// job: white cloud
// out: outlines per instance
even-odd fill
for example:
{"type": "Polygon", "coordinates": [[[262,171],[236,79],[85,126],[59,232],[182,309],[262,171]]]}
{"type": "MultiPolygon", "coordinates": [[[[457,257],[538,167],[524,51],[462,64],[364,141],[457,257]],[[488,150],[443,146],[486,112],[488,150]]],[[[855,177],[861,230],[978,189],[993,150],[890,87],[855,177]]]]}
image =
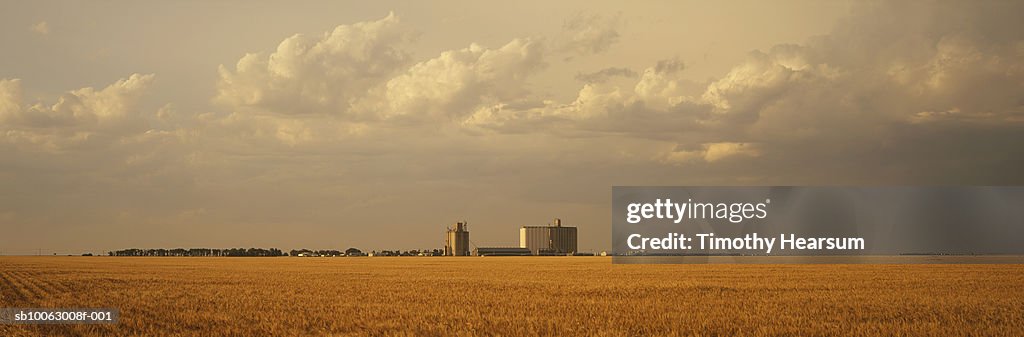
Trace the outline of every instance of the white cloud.
{"type": "Polygon", "coordinates": [[[693,101],[693,98],[688,96],[687,88],[692,82],[682,79],[679,73],[685,68],[681,61],[674,59],[659,61],[656,66],[645,69],[640,79],[634,87],[634,91],[636,95],[636,99],[643,101],[646,106],[655,109],[664,110],[682,103],[686,100],[693,101]]]}
{"type": "Polygon", "coordinates": [[[155,75],[133,74],[127,78],[121,79],[100,90],[89,87],[69,91],[59,96],[56,102],[48,105],[41,102],[26,103],[20,79],[8,79],[0,80],[0,129],[6,134],[5,141],[16,143],[28,143],[42,145],[52,149],[99,142],[109,142],[121,136],[145,132],[148,128],[148,123],[138,110],[139,99],[153,80],[155,75]]]}
{"type": "MultiPolygon", "coordinates": [[[[62,94],[40,93],[40,97],[58,96],[51,102],[33,100],[34,94],[23,88],[21,80],[11,79],[0,80],[0,153],[5,158],[0,166],[0,174],[8,178],[4,181],[5,187],[17,192],[0,196],[4,201],[0,209],[18,210],[19,219],[3,222],[8,226],[57,225],[69,230],[88,224],[108,224],[121,222],[117,215],[130,210],[175,208],[182,203],[190,203],[186,191],[192,183],[192,173],[184,163],[185,154],[196,149],[191,141],[195,130],[185,130],[182,125],[161,125],[157,111],[148,111],[141,101],[148,92],[155,75],[133,74],[101,88],[86,87],[67,91],[62,94]]],[[[133,224],[142,221],[136,217],[124,220],[133,224]]]]}
{"type": "Polygon", "coordinates": [[[516,39],[497,49],[490,49],[474,44],[460,50],[446,51],[437,57],[414,65],[405,73],[390,80],[387,84],[386,100],[389,106],[381,112],[387,117],[404,116],[422,116],[441,117],[460,120],[482,104],[505,102],[523,97],[525,93],[523,85],[528,76],[545,66],[544,57],[544,46],[539,42],[528,39],[516,39]]]}
{"type": "Polygon", "coordinates": [[[379,20],[339,26],[317,37],[297,34],[282,41],[274,52],[269,54],[259,53],[248,54],[240,59],[233,70],[221,66],[216,101],[236,111],[262,112],[294,115],[305,114],[328,114],[341,115],[350,114],[353,106],[366,95],[367,91],[387,81],[409,61],[409,54],[400,48],[409,38],[407,32],[401,28],[399,18],[392,13],[379,20]]]}
{"type": "Polygon", "coordinates": [[[258,128],[249,134],[258,137],[270,137],[291,145],[343,138],[364,129],[367,124],[423,122],[460,122],[481,106],[518,100],[528,96],[527,78],[545,67],[545,46],[540,40],[526,38],[515,39],[494,50],[474,43],[463,49],[445,51],[436,57],[415,63],[410,62],[409,53],[401,49],[409,36],[394,13],[380,20],[341,26],[317,39],[296,35],[281,42],[276,51],[268,55],[260,53],[248,54],[239,60],[233,71],[221,66],[217,95],[214,100],[233,111],[218,122],[220,126],[234,128],[245,126],[258,128]]]}
{"type": "Polygon", "coordinates": [[[731,167],[754,158],[764,170],[758,179],[781,177],[835,177],[849,181],[881,178],[869,173],[881,170],[911,171],[928,167],[935,175],[898,175],[903,179],[958,179],[953,177],[975,177],[973,181],[1006,180],[1016,168],[1002,165],[1011,153],[1020,154],[1020,150],[1007,144],[1024,140],[1024,107],[1019,93],[1024,92],[1024,38],[1020,22],[987,22],[993,18],[1009,18],[993,13],[1005,11],[999,6],[866,4],[858,8],[857,14],[829,34],[798,44],[779,44],[765,51],[754,51],[722,77],[703,84],[683,79],[681,62],[669,60],[645,69],[633,87],[597,81],[584,84],[575,100],[568,103],[547,101],[541,106],[521,108],[499,102],[478,110],[464,125],[499,132],[551,132],[573,137],[584,134],[659,139],[669,148],[653,158],[659,162],[690,166],[731,167]],[[990,175],[982,178],[966,167],[991,164],[990,175]],[[972,163],[964,166],[938,166],[953,157],[972,163]],[[933,151],[941,143],[949,153],[933,151]],[[899,161],[886,159],[898,155],[899,161]]]}
{"type": "Polygon", "coordinates": [[[679,60],[669,59],[645,69],[633,85],[628,86],[602,81],[585,83],[572,102],[562,103],[544,99],[538,104],[528,106],[497,103],[478,110],[464,125],[502,131],[520,132],[526,126],[537,132],[557,127],[561,132],[572,130],[624,133],[644,137],[667,131],[678,131],[688,128],[705,116],[709,108],[697,98],[701,88],[699,84],[682,78],[681,73],[683,66],[679,60]],[[557,123],[560,121],[573,121],[570,123],[557,123]]]}

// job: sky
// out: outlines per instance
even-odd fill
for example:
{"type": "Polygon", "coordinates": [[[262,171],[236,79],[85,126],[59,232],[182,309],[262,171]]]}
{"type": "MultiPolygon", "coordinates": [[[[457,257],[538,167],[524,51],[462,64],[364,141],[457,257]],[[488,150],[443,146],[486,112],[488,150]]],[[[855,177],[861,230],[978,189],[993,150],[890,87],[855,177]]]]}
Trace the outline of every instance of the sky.
{"type": "Polygon", "coordinates": [[[446,225],[467,220],[475,246],[516,246],[519,226],[548,224],[554,217],[579,228],[579,249],[593,253],[610,248],[611,186],[696,185],[812,185],[845,186],[928,185],[1019,185],[1024,179],[1024,26],[1020,1],[948,2],[738,1],[734,2],[656,1],[633,4],[605,1],[441,2],[220,2],[50,1],[6,3],[0,20],[0,254],[79,253],[131,248],[234,247],[405,249],[441,248],[446,225]]]}

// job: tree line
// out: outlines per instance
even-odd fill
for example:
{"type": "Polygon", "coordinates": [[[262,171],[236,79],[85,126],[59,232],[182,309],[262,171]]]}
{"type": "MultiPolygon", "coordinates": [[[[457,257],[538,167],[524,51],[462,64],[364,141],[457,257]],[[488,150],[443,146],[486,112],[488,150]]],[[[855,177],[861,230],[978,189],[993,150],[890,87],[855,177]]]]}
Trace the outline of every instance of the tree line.
{"type": "Polygon", "coordinates": [[[353,248],[349,248],[344,252],[336,250],[311,250],[307,249],[291,250],[289,253],[290,256],[323,256],[327,257],[348,256],[359,256],[363,254],[359,249],[353,248]]]}
{"type": "Polygon", "coordinates": [[[174,249],[127,249],[107,252],[109,256],[162,256],[185,257],[265,257],[288,256],[284,252],[276,248],[265,249],[261,248],[235,248],[221,249],[199,248],[183,249],[185,248],[178,248],[174,249]]]}
{"type": "MultiPolygon", "coordinates": [[[[344,251],[334,250],[322,250],[296,249],[286,252],[276,248],[265,249],[261,248],[231,248],[225,249],[195,248],[187,249],[183,248],[167,249],[140,249],[135,248],[106,252],[110,256],[140,256],[151,257],[155,256],[182,257],[267,257],[290,256],[321,256],[325,257],[346,256],[363,256],[367,255],[357,248],[349,248],[344,251]]],[[[370,254],[377,256],[443,256],[443,250],[438,249],[430,250],[390,250],[374,251],[370,254]]]]}
{"type": "Polygon", "coordinates": [[[375,256],[443,256],[444,251],[441,249],[435,249],[429,250],[423,249],[425,250],[390,250],[374,251],[371,253],[375,256]]]}

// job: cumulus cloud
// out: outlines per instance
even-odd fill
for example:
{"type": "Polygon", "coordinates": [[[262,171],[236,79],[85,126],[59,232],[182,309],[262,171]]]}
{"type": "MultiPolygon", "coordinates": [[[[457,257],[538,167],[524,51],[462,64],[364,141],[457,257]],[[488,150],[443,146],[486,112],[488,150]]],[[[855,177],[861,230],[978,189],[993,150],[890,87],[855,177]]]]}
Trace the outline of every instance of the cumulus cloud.
{"type": "MultiPolygon", "coordinates": [[[[218,148],[193,158],[222,185],[269,198],[249,201],[265,206],[244,219],[258,221],[287,213],[289,217],[331,223],[335,218],[311,214],[351,215],[341,204],[386,215],[386,201],[424,199],[443,194],[446,202],[424,204],[418,213],[440,216],[486,208],[491,189],[507,191],[523,210],[536,200],[564,205],[581,196],[599,196],[614,184],[1020,184],[1024,158],[1021,111],[1023,31],[995,29],[1021,26],[1015,18],[988,13],[995,10],[926,9],[931,5],[867,4],[827,35],[755,51],[716,78],[693,81],[683,60],[671,57],[637,68],[606,68],[582,74],[575,96],[561,101],[530,89],[530,81],[560,49],[557,39],[521,38],[496,47],[476,44],[407,62],[348,95],[345,102],[305,100],[305,114],[288,114],[268,104],[227,104],[232,113],[209,120],[204,129],[204,146],[218,148]],[[279,113],[253,114],[255,108],[279,113]]],[[[311,78],[326,84],[324,67],[310,63],[311,78]]],[[[282,101],[302,102],[296,94],[282,101]]]]}
{"type": "Polygon", "coordinates": [[[102,89],[88,87],[72,90],[60,95],[53,104],[45,104],[41,102],[26,102],[20,79],[0,79],[0,130],[4,131],[6,141],[12,143],[25,143],[38,145],[52,149],[60,149],[71,146],[87,144],[95,144],[112,141],[123,135],[141,133],[148,130],[148,123],[138,109],[139,99],[153,80],[154,74],[133,74],[127,78],[121,79],[102,89]]]}
{"type": "MultiPolygon", "coordinates": [[[[0,221],[6,230],[40,231],[38,235],[53,238],[51,226],[62,227],[61,232],[81,233],[78,229],[88,225],[105,226],[128,223],[132,225],[149,222],[138,217],[121,217],[126,212],[137,211],[157,218],[162,210],[175,209],[190,202],[187,190],[193,178],[183,158],[196,149],[189,139],[195,130],[183,130],[181,125],[162,125],[158,111],[148,110],[143,102],[156,76],[151,74],[133,74],[100,88],[85,87],[60,93],[38,93],[39,97],[57,97],[53,99],[35,100],[36,93],[23,87],[21,79],[0,79],[0,153],[5,158],[0,164],[0,176],[8,177],[3,182],[6,189],[13,192],[0,195],[0,213],[12,212],[17,218],[0,221]]],[[[57,237],[70,237],[70,244],[76,242],[74,235],[57,237]]]]}
{"type": "Polygon", "coordinates": [[[434,57],[414,63],[404,48],[409,34],[393,13],[380,20],[343,25],[318,37],[294,36],[282,41],[275,52],[247,54],[239,60],[233,71],[221,66],[216,101],[231,110],[229,116],[218,121],[220,125],[236,127],[245,125],[259,129],[252,134],[267,135],[289,144],[311,143],[326,138],[336,139],[365,128],[368,124],[461,121],[481,106],[520,100],[529,95],[526,84],[529,76],[545,68],[545,45],[541,39],[517,38],[500,47],[490,48],[474,43],[465,48],[445,51],[434,57]]]}
{"type": "Polygon", "coordinates": [[[404,116],[430,116],[445,117],[459,120],[481,104],[503,102],[523,97],[525,90],[522,86],[527,77],[545,66],[543,44],[529,39],[516,39],[499,48],[490,49],[474,44],[464,49],[444,52],[440,56],[414,65],[405,73],[390,80],[387,84],[386,100],[389,106],[384,111],[385,117],[404,116]]]}
{"type": "Polygon", "coordinates": [[[245,55],[234,65],[221,67],[210,111],[192,111],[188,104],[140,104],[154,77],[135,74],[106,86],[39,95],[18,80],[0,80],[0,171],[8,176],[5,189],[32,192],[0,195],[0,223],[72,223],[177,224],[147,228],[184,228],[221,230],[221,242],[232,243],[238,230],[277,234],[337,227],[346,220],[419,231],[408,239],[411,246],[433,231],[423,222],[442,223],[458,213],[493,222],[551,212],[555,208],[600,225],[608,186],[686,184],[1024,184],[1024,102],[1024,26],[1019,3],[962,3],[864,3],[827,35],[757,50],[715,78],[694,80],[682,59],[669,57],[629,68],[587,64],[558,74],[579,80],[569,98],[554,98],[530,82],[548,75],[550,58],[607,51],[619,38],[617,24],[590,19],[571,18],[562,36],[522,37],[495,46],[460,41],[457,48],[415,59],[407,49],[408,35],[396,16],[341,26],[323,34],[291,36],[267,51],[245,55]],[[401,215],[390,210],[399,203],[413,206],[401,215]],[[68,213],[50,218],[55,208],[68,213]]]}
{"type": "Polygon", "coordinates": [[[1003,14],[1005,4],[994,6],[899,4],[865,4],[831,33],[800,44],[780,44],[763,51],[755,51],[720,78],[702,84],[683,79],[684,63],[670,58],[643,70],[633,88],[588,80],[572,103],[547,102],[544,106],[523,109],[497,104],[477,112],[467,125],[503,132],[544,129],[545,124],[565,135],[567,129],[658,139],[667,143],[669,149],[654,157],[665,164],[728,166],[744,161],[757,161],[765,170],[759,179],[818,179],[829,176],[850,182],[880,178],[865,173],[884,169],[903,172],[925,169],[936,172],[929,175],[900,174],[898,179],[967,179],[971,181],[1018,181],[1019,161],[1005,161],[1022,153],[1006,141],[1024,141],[1024,104],[1019,96],[1024,89],[1022,24],[1003,14]],[[967,167],[985,166],[990,175],[982,177],[967,167]],[[838,166],[809,164],[793,169],[794,163],[816,163],[824,159],[838,166]],[[972,164],[948,166],[950,157],[972,164]],[[938,143],[948,147],[935,152],[938,143]]]}
{"type": "Polygon", "coordinates": [[[503,132],[520,132],[524,129],[542,130],[556,128],[563,132],[570,130],[577,131],[623,134],[644,137],[660,137],[663,132],[677,132],[690,129],[702,120],[711,108],[696,97],[700,92],[701,87],[698,83],[682,78],[681,72],[684,67],[677,59],[667,59],[645,69],[632,87],[601,81],[585,83],[573,101],[565,103],[546,100],[535,106],[525,106],[500,103],[478,109],[463,125],[477,127],[503,132]]]}
{"type": "Polygon", "coordinates": [[[352,107],[373,88],[387,81],[410,60],[410,56],[401,46],[409,40],[409,33],[401,28],[399,18],[391,13],[380,20],[338,26],[333,30],[317,36],[297,34],[282,41],[273,53],[250,53],[239,59],[233,70],[221,65],[219,70],[220,78],[215,101],[235,110],[244,111],[277,113],[286,115],[323,114],[345,115],[352,113],[352,107]]]}
{"type": "MultiPolygon", "coordinates": [[[[1023,26],[1015,19],[992,25],[988,21],[1003,17],[998,6],[967,6],[956,4],[934,6],[899,4],[860,7],[857,14],[830,34],[799,45],[778,45],[765,52],[753,52],[747,61],[733,68],[726,76],[710,84],[701,99],[714,107],[713,117],[732,129],[717,136],[750,139],[765,145],[759,162],[776,165],[830,161],[846,167],[818,170],[834,176],[864,179],[925,180],[941,178],[958,181],[1020,181],[1014,172],[1020,167],[1006,159],[1021,155],[1019,148],[1007,145],[1008,135],[1022,129],[1020,92],[1024,92],[1024,64],[1018,47],[1024,40],[1019,32],[1023,26]],[[889,177],[865,176],[865,172],[889,171],[905,172],[889,177]],[[927,175],[908,174],[915,171],[935,172],[927,175]],[[950,158],[956,158],[960,165],[951,165],[950,158]],[[988,176],[977,174],[981,166],[988,176]]],[[[1024,137],[1010,137],[1022,142],[1024,137]]]]}

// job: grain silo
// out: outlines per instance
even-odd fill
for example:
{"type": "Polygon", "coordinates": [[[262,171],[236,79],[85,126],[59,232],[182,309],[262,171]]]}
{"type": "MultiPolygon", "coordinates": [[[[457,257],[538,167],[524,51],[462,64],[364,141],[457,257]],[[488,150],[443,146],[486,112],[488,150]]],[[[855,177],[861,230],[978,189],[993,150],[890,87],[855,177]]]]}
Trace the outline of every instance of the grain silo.
{"type": "Polygon", "coordinates": [[[556,218],[553,223],[546,226],[523,226],[520,231],[520,248],[527,248],[535,255],[565,255],[577,253],[577,228],[562,226],[561,219],[556,218]]]}
{"type": "Polygon", "coordinates": [[[447,228],[444,256],[470,256],[470,244],[468,226],[466,222],[459,222],[447,228]]]}

